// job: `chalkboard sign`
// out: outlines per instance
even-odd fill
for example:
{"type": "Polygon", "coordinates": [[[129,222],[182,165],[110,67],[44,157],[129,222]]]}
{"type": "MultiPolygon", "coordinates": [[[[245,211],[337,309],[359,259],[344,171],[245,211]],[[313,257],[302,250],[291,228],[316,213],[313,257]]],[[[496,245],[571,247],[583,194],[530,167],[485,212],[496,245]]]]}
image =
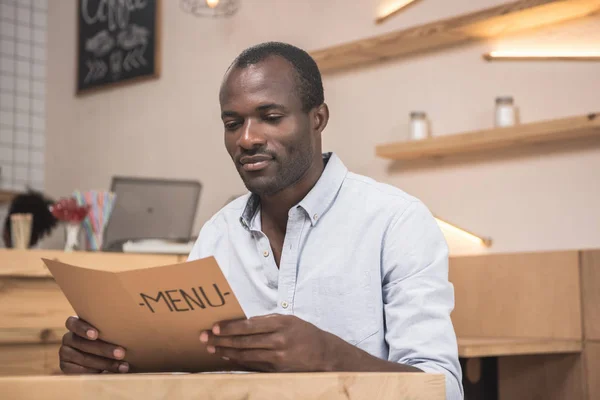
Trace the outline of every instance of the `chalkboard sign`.
{"type": "Polygon", "coordinates": [[[158,77],[159,71],[159,12],[160,0],[78,0],[78,30],[77,89],[78,93],[92,89],[96,89],[146,78],[158,77]]]}

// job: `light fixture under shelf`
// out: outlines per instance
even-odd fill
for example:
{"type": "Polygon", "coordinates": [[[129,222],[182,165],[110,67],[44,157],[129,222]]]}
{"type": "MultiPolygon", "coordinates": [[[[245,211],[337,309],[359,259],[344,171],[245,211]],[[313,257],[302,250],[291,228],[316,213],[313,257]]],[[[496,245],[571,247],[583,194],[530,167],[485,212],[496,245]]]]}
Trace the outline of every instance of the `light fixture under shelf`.
{"type": "Polygon", "coordinates": [[[596,50],[567,51],[551,50],[500,50],[487,53],[483,55],[483,58],[488,61],[519,61],[517,60],[530,61],[560,60],[569,61],[600,61],[600,51],[596,50]]]}
{"type": "Polygon", "coordinates": [[[199,17],[211,17],[215,18],[224,17],[230,17],[236,13],[239,7],[239,0],[180,0],[180,6],[183,11],[199,17]]]}
{"type": "Polygon", "coordinates": [[[488,237],[484,237],[480,236],[456,226],[436,216],[435,218],[442,231],[451,232],[464,238],[476,244],[486,247],[490,247],[492,244],[492,239],[488,237]]]}
{"type": "Polygon", "coordinates": [[[381,23],[390,17],[396,14],[418,0],[380,0],[380,3],[377,8],[376,23],[381,23]]]}

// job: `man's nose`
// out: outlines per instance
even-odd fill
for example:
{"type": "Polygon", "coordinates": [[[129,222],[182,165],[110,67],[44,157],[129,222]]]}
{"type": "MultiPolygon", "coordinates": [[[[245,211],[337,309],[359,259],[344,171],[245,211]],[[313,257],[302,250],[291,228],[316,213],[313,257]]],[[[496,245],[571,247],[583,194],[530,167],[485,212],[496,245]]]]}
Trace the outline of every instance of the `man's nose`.
{"type": "Polygon", "coordinates": [[[261,146],[265,144],[265,137],[261,133],[257,123],[251,119],[247,119],[244,124],[242,128],[242,133],[238,141],[238,146],[248,150],[261,146]]]}

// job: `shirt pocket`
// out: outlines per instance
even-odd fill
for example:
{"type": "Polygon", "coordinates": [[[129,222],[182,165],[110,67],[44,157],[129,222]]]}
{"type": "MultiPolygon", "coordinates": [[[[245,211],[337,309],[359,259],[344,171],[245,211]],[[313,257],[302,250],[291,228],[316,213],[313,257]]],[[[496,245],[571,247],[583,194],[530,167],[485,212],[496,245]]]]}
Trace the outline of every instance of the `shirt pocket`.
{"type": "Polygon", "coordinates": [[[318,327],[335,335],[352,344],[358,344],[379,331],[380,327],[380,320],[377,310],[382,308],[377,306],[377,291],[373,291],[373,283],[369,271],[364,271],[354,276],[322,276],[314,279],[312,295],[314,308],[318,317],[318,327]]]}

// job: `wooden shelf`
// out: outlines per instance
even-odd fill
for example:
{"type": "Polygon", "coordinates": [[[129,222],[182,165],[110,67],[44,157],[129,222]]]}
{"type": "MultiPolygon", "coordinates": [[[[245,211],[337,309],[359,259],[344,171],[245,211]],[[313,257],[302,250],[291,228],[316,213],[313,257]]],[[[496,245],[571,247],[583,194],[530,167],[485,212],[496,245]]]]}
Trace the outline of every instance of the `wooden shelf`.
{"type": "Polygon", "coordinates": [[[491,129],[466,133],[446,135],[417,141],[406,141],[380,145],[376,147],[376,155],[383,158],[398,160],[415,160],[448,156],[500,149],[521,147],[526,145],[547,143],[594,137],[600,137],[600,114],[593,114],[519,125],[511,127],[491,129]]]}
{"type": "Polygon", "coordinates": [[[511,338],[483,338],[463,337],[458,339],[459,356],[465,358],[504,356],[545,354],[572,353],[578,353],[582,351],[582,341],[565,339],[511,338]]]}
{"type": "Polygon", "coordinates": [[[584,17],[600,10],[600,0],[520,0],[483,10],[411,28],[351,42],[311,52],[322,73],[355,67],[389,59],[412,55],[441,48],[473,41],[499,37],[549,25],[584,17]]]}
{"type": "Polygon", "coordinates": [[[0,204],[8,204],[12,202],[12,201],[16,196],[20,194],[20,193],[12,191],[4,190],[0,190],[0,204]]]}

